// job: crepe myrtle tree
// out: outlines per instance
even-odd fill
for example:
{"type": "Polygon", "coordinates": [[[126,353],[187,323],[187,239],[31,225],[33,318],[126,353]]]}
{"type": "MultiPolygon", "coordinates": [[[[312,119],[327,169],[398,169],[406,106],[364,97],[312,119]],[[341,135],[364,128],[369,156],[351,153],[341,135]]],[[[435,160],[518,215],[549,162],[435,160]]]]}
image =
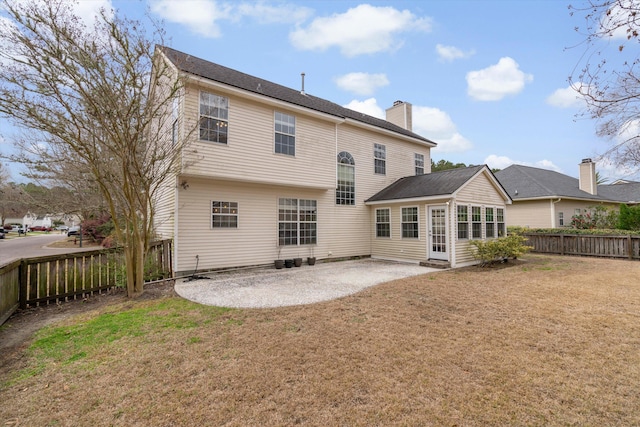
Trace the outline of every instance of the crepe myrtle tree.
{"type": "Polygon", "coordinates": [[[162,41],[162,32],[154,22],[152,36],[148,37],[142,24],[119,15],[117,11],[103,9],[89,25],[74,13],[73,2],[66,0],[0,0],[0,114],[18,127],[38,136],[22,159],[38,170],[42,177],[70,182],[70,187],[80,179],[86,179],[99,193],[114,222],[116,238],[124,247],[127,276],[127,292],[130,297],[142,294],[144,281],[144,260],[153,234],[154,198],[177,167],[180,144],[171,142],[171,131],[174,118],[171,113],[183,87],[183,81],[159,55],[154,55],[154,46],[162,41]]]}
{"type": "Polygon", "coordinates": [[[586,102],[586,110],[578,115],[598,120],[597,135],[613,140],[614,144],[603,156],[612,159],[617,165],[633,169],[640,167],[640,73],[638,67],[640,60],[640,2],[636,0],[590,0],[569,6],[571,15],[584,18],[582,24],[574,28],[585,36],[585,50],[581,62],[577,64],[569,79],[572,86],[586,102]]]}

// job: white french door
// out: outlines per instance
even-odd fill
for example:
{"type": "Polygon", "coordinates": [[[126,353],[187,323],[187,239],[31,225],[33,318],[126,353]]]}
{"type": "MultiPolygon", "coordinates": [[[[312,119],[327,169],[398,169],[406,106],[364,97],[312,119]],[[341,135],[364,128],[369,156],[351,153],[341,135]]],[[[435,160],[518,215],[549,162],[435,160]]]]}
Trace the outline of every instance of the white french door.
{"type": "Polygon", "coordinates": [[[445,205],[428,206],[428,232],[427,247],[428,258],[449,261],[447,234],[447,206],[445,205]]]}

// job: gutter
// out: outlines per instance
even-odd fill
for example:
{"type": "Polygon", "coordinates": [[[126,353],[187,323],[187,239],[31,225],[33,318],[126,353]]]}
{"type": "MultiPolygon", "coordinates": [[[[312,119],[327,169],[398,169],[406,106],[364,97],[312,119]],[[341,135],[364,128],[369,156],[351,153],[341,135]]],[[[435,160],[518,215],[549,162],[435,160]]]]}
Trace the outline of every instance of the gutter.
{"type": "Polygon", "coordinates": [[[556,225],[556,214],[555,205],[563,199],[559,197],[556,201],[551,200],[551,208],[552,206],[551,213],[551,228],[557,228],[556,225]]]}

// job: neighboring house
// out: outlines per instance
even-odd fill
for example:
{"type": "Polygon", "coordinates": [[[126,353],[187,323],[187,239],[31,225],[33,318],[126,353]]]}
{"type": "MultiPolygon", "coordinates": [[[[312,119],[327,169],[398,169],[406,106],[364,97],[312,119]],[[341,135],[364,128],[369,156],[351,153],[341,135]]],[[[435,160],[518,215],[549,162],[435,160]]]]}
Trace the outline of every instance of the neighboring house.
{"type": "Polygon", "coordinates": [[[587,213],[594,207],[599,206],[617,209],[621,203],[633,205],[640,202],[640,182],[619,181],[608,185],[597,185],[596,178],[595,163],[590,159],[583,159],[579,166],[579,178],[575,178],[553,171],[520,165],[512,165],[494,174],[507,191],[513,202],[507,209],[508,216],[507,225],[535,228],[551,228],[570,227],[572,216],[587,213]]]}
{"type": "Polygon", "coordinates": [[[29,227],[41,227],[52,228],[52,219],[51,215],[40,216],[36,214],[30,212],[24,217],[22,222],[24,226],[29,227]]]}
{"type": "Polygon", "coordinates": [[[158,59],[166,61],[186,79],[185,87],[168,114],[173,114],[172,128],[167,130],[167,143],[177,143],[188,135],[189,139],[182,151],[182,169],[169,179],[156,200],[155,229],[159,237],[174,239],[174,271],[179,274],[202,270],[268,264],[277,259],[313,256],[322,259],[367,256],[419,262],[430,258],[441,259],[453,266],[472,261],[458,241],[497,236],[509,198],[487,167],[470,168],[453,173],[407,177],[430,173],[430,150],[436,143],[412,132],[411,104],[399,101],[387,110],[387,121],[354,111],[298,90],[288,88],[164,47],[157,47],[158,59]]]}

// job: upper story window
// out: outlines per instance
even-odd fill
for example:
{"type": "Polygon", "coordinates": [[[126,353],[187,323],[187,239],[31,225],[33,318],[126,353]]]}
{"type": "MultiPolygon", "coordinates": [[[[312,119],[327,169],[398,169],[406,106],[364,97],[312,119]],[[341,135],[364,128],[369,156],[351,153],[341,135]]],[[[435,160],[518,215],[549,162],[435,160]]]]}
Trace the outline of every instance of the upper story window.
{"type": "Polygon", "coordinates": [[[382,208],[380,209],[376,209],[376,237],[386,237],[386,238],[390,237],[390,208],[382,208]]]}
{"type": "Polygon", "coordinates": [[[227,144],[228,128],[228,98],[205,92],[200,92],[200,127],[199,125],[200,139],[202,140],[227,144]]]}
{"type": "Polygon", "coordinates": [[[423,154],[415,153],[414,156],[415,171],[415,175],[420,175],[424,174],[424,156],[423,154]]]}
{"type": "Polygon", "coordinates": [[[386,147],[385,145],[374,143],[374,170],[375,174],[379,174],[386,175],[386,147]]]}
{"type": "Polygon", "coordinates": [[[419,238],[418,207],[408,207],[401,209],[401,214],[402,238],[419,238]]]}
{"type": "Polygon", "coordinates": [[[216,201],[212,201],[212,228],[238,228],[238,202],[216,201]]]}
{"type": "Polygon", "coordinates": [[[355,205],[355,161],[349,152],[340,152],[337,157],[337,176],[336,199],[336,204],[341,205],[355,205]]]}
{"type": "Polygon", "coordinates": [[[275,152],[288,155],[295,156],[295,117],[290,115],[278,112],[275,112],[275,152]]]}

